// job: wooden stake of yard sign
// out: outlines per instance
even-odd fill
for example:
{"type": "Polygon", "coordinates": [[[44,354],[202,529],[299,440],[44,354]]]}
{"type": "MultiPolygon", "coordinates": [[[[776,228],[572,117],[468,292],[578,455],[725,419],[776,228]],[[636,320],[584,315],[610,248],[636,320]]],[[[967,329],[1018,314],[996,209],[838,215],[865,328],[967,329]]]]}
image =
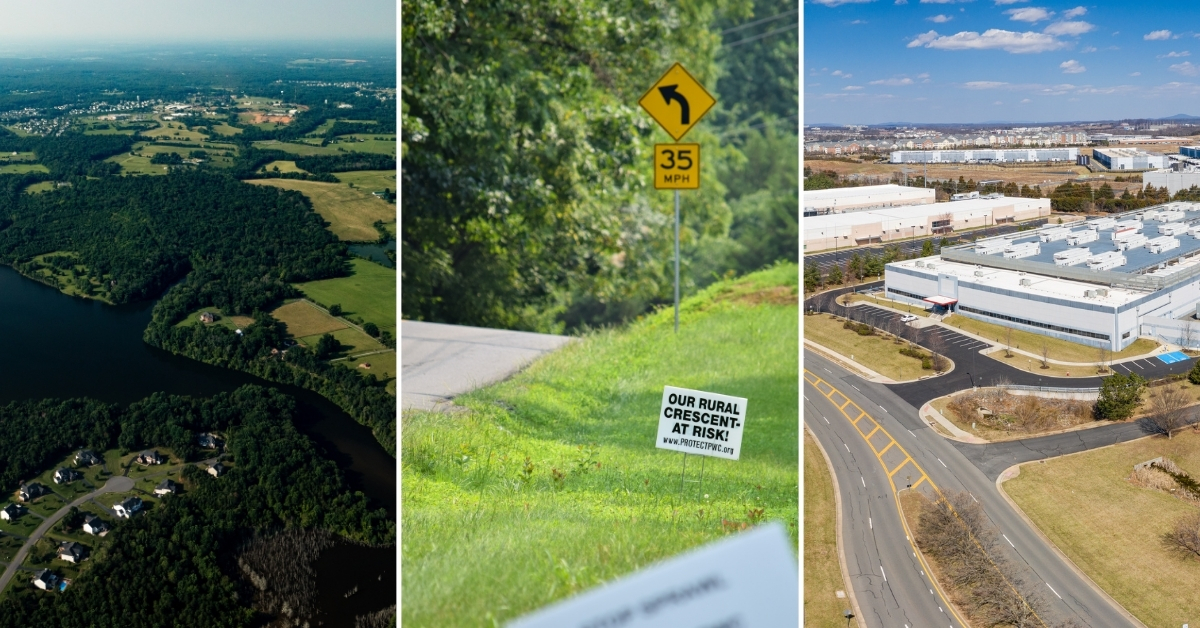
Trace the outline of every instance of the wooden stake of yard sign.
{"type": "MultiPolygon", "coordinates": [[[[686,459],[689,454],[738,460],[747,406],[747,399],[703,391],[664,386],[655,447],[683,453],[680,489],[681,494],[686,480],[686,459]]],[[[699,483],[700,495],[702,491],[705,461],[703,457],[699,483]]]]}

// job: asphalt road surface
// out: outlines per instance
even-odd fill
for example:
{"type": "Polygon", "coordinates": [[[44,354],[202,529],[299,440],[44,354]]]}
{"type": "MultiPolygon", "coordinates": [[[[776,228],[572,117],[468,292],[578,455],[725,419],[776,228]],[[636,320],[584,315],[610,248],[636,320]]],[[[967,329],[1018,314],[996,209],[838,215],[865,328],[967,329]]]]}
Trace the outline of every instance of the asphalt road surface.
{"type": "MultiPolygon", "coordinates": [[[[995,476],[984,472],[959,446],[938,435],[918,417],[917,409],[887,386],[866,382],[816,354],[805,351],[804,420],[831,458],[841,493],[844,549],[854,591],[867,627],[961,626],[928,578],[908,539],[897,510],[892,482],[901,491],[911,482],[916,490],[966,490],[979,503],[1004,540],[998,551],[1006,552],[1047,607],[1042,619],[1048,626],[1072,619],[1080,625],[1099,628],[1134,625],[1119,609],[1058,557],[1047,543],[1006,503],[996,486],[995,476]]],[[[1046,440],[1047,454],[1059,451],[1046,440]]],[[[983,458],[1003,462],[1003,454],[983,458]]]]}

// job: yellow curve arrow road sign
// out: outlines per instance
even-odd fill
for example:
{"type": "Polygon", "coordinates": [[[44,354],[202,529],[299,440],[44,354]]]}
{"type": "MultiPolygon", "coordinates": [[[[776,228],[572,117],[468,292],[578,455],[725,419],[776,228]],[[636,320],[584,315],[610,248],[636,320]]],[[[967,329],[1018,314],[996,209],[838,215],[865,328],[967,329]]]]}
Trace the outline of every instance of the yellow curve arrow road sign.
{"type": "Polygon", "coordinates": [[[712,108],[716,101],[692,75],[686,71],[681,64],[675,63],[638,101],[640,106],[650,114],[671,137],[678,141],[712,108]]]}

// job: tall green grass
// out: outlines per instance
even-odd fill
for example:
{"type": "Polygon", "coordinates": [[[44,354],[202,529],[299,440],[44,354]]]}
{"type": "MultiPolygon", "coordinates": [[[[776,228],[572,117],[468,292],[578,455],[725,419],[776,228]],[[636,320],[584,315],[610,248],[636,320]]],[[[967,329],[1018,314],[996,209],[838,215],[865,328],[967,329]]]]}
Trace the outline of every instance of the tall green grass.
{"type": "MultiPolygon", "coordinates": [[[[783,520],[796,543],[798,516],[798,266],[781,265],[743,278],[718,284],[685,302],[679,334],[674,335],[669,307],[624,329],[595,332],[540,361],[510,380],[457,398],[464,411],[447,413],[409,413],[402,416],[402,620],[405,626],[492,626],[764,520],[783,520]],[[682,454],[654,448],[663,385],[700,389],[749,398],[740,461],[705,458],[703,490],[694,482],[680,490],[682,454]]],[[[687,456],[687,480],[698,479],[701,457],[687,456]]]]}

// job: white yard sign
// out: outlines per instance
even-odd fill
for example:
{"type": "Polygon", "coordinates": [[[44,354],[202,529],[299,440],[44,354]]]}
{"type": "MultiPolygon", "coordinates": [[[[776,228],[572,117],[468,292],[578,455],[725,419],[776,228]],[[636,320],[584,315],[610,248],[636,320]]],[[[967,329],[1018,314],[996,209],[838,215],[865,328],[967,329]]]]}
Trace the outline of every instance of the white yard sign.
{"type": "Polygon", "coordinates": [[[719,457],[734,460],[739,459],[742,434],[746,412],[747,399],[708,392],[665,386],[664,390],[658,428],[656,447],[691,454],[719,457]]]}
{"type": "Polygon", "coordinates": [[[796,628],[800,623],[798,570],[791,545],[781,523],[770,523],[662,563],[534,613],[509,624],[507,628],[796,628]]]}

